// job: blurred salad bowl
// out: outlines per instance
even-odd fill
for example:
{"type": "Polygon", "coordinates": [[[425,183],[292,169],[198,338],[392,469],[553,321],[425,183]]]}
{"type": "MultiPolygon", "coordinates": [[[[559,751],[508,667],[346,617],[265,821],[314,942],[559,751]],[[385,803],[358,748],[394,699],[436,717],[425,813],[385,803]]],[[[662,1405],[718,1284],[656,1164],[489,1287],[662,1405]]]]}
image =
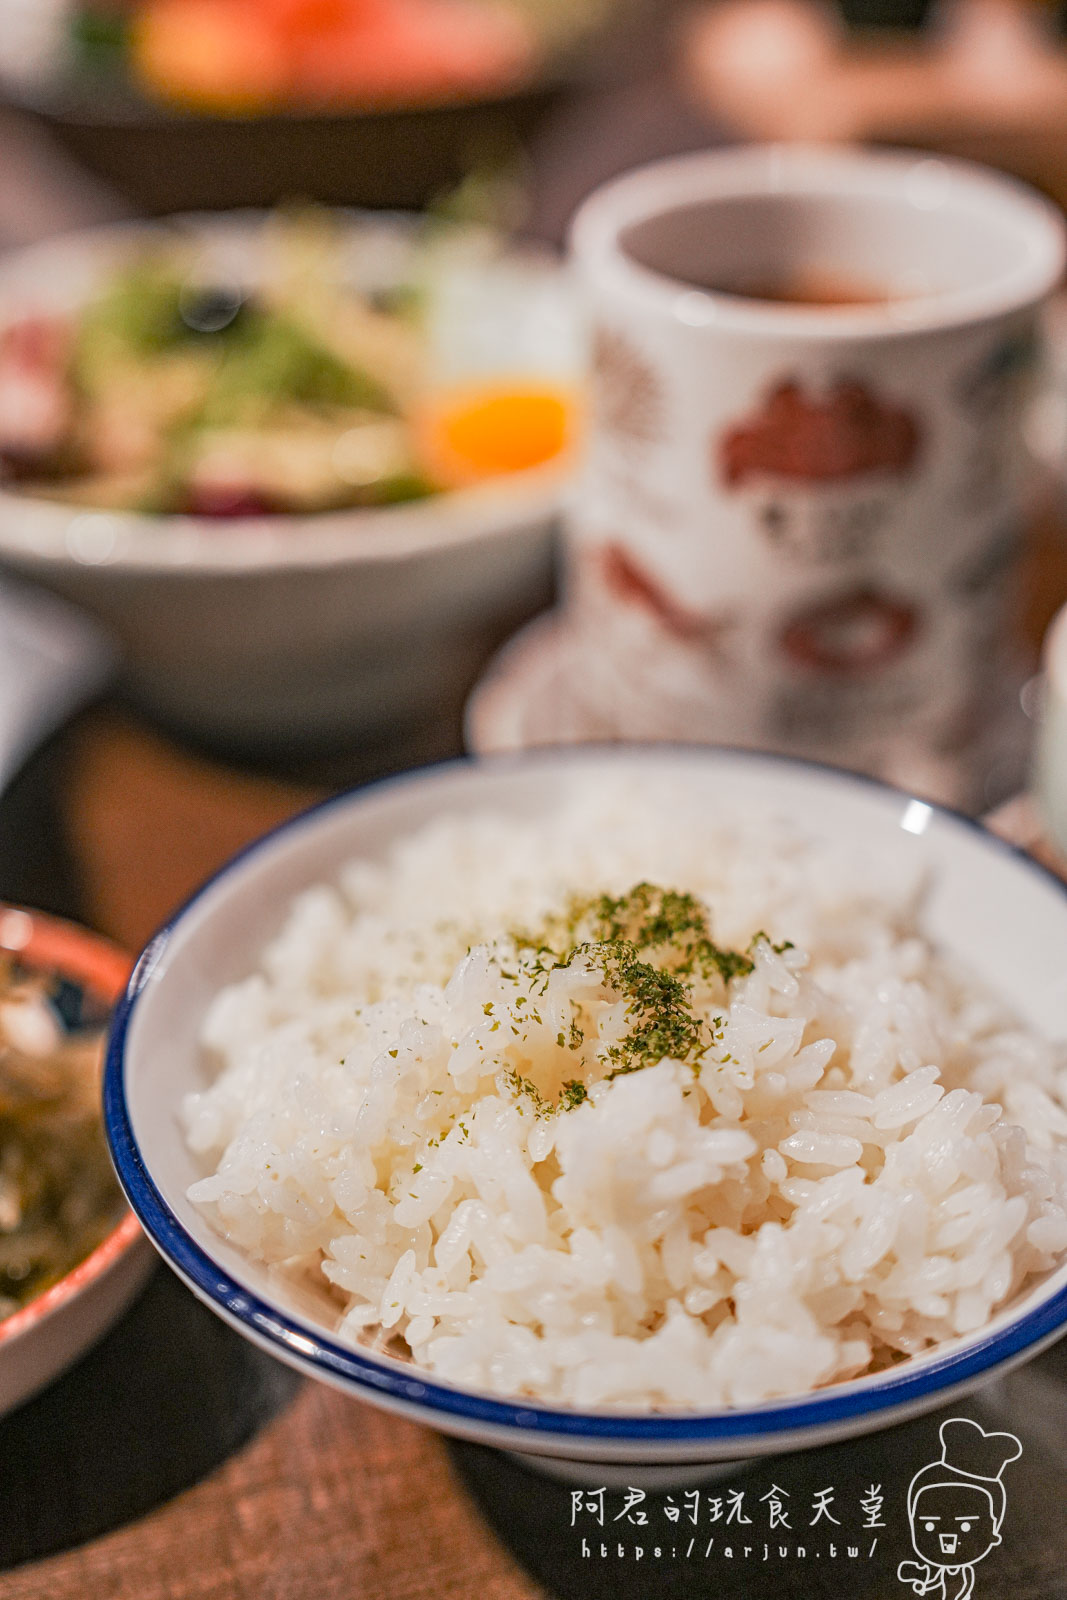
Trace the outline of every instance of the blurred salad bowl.
{"type": "Polygon", "coordinates": [[[380,217],[316,213],[290,218],[241,213],[159,225],[121,224],[36,247],[7,260],[0,274],[0,561],[91,611],[122,645],[132,695],[172,725],[228,749],[266,751],[457,720],[463,697],[495,643],[551,598],[554,517],[563,498],[574,445],[582,348],[561,274],[543,255],[504,249],[488,233],[380,217]]]}

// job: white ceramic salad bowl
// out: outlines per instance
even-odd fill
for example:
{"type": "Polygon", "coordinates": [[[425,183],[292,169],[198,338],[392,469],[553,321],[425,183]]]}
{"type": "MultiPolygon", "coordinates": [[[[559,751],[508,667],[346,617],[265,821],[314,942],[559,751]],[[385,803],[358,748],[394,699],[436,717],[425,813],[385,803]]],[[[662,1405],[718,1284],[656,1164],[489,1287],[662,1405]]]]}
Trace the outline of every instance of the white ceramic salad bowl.
{"type": "MultiPolygon", "coordinates": [[[[0,562],[87,609],[121,646],[130,693],[169,724],[228,749],[258,753],[352,737],[373,739],[450,717],[457,727],[464,697],[495,644],[552,598],[554,521],[565,491],[566,470],[551,464],[409,503],[375,509],[221,519],[99,510],[0,487],[0,562]]],[[[443,381],[520,376],[571,385],[581,377],[581,341],[563,277],[553,261],[534,251],[473,251],[449,263],[434,286],[433,361],[443,381]]],[[[107,272],[163,236],[160,224],[131,223],[71,235],[10,256],[0,266],[0,327],[27,316],[70,313],[84,305],[107,272]]],[[[376,286],[401,281],[414,247],[413,224],[399,217],[350,214],[354,282],[365,268],[376,286]]],[[[173,229],[244,264],[254,283],[261,212],[173,219],[173,229]]]]}
{"type": "Polygon", "coordinates": [[[1031,1290],[981,1330],[875,1375],[774,1403],[695,1414],[584,1413],[538,1402],[462,1390],[402,1362],[338,1341],[322,1305],[304,1301],[220,1239],[186,1196],[198,1174],[178,1127],[177,1108],[182,1096],[203,1083],[198,1033],[207,1004],[222,985],[251,972],[295,892],[333,876],[352,856],[378,856],[395,840],[442,814],[473,809],[530,817],[552,804],[565,772],[642,767],[668,774],[677,785],[741,809],[784,812],[817,837],[920,858],[933,873],[926,923],[937,942],[991,981],[1032,1026],[1052,1036],[1067,1036],[1067,888],[1028,859],[974,824],[878,784],[800,762],[742,752],[677,748],[596,750],[590,748],[446,765],[339,798],[283,827],[240,857],[204,888],[144,951],[113,1030],[106,1081],[106,1122],[116,1166],[132,1206],[161,1253],[198,1296],[244,1335],[296,1368],[370,1402],[455,1435],[524,1453],[566,1473],[568,1461],[662,1472],[814,1446],[888,1426],[947,1402],[1036,1354],[1067,1326],[1067,1266],[1031,1290]]]}

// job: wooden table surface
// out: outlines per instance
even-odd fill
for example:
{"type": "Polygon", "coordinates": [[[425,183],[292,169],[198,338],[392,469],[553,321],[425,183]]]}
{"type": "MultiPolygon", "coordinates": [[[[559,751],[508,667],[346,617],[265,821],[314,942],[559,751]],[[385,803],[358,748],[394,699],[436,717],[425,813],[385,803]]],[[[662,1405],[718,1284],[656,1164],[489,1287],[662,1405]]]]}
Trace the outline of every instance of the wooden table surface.
{"type": "Polygon", "coordinates": [[[246,1447],[212,1475],[146,1517],[68,1553],[9,1572],[0,1581],[3,1600],[345,1600],[434,1600],[478,1595],[479,1600],[534,1600],[540,1593],[497,1544],[453,1478],[445,1448],[433,1433],[361,1405],[324,1385],[304,1383],[290,1406],[246,1447]]]}

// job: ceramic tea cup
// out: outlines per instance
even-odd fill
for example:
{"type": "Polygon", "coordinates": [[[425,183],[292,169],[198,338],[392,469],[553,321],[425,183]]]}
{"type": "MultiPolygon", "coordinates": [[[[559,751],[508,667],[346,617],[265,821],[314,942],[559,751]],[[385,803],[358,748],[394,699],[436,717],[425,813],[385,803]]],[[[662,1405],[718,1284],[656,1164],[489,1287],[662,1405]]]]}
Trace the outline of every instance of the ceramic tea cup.
{"type": "Polygon", "coordinates": [[[582,695],[622,737],[686,738],[768,747],[851,765],[967,805],[966,785],[950,775],[1010,702],[1010,586],[1026,498],[1019,430],[1039,352],[1038,311],[1062,275],[1064,223],[1046,200],[1010,179],[967,164],[911,154],[758,147],[682,158],[636,171],[599,190],[577,215],[572,250],[593,323],[594,370],[588,466],[569,521],[567,630],[582,659],[582,695]]]}

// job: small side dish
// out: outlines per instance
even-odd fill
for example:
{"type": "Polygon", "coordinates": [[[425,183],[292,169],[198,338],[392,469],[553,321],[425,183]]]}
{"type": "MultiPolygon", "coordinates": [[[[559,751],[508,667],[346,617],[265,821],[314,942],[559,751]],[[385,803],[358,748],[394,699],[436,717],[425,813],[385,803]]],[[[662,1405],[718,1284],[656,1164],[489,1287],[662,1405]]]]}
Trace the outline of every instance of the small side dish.
{"type": "Polygon", "coordinates": [[[110,1163],[101,1127],[100,1080],[106,1010],[68,980],[23,966],[15,957],[0,952],[0,1322],[40,1296],[84,1260],[121,1221],[126,1209],[110,1163]]]}
{"type": "Polygon", "coordinates": [[[91,1347],[123,1313],[151,1270],[153,1254],[133,1215],[127,1210],[112,1171],[102,1131],[100,1076],[106,1024],[128,975],[129,961],[118,949],[88,931],[37,913],[0,904],[0,1416],[40,1391],[91,1347]]]}
{"type": "Polygon", "coordinates": [[[743,1407],[880,1372],[976,1333],[1063,1262],[1067,1249],[1067,1054],[1029,1026],[925,932],[922,865],[820,840],[774,817],[715,811],[674,783],[596,775],[565,781],[554,805],[535,821],[487,812],[437,821],[299,897],[256,972],[218,994],[201,1031],[215,1081],[184,1099],[183,1128],[206,1174],[189,1192],[218,1234],[291,1286],[329,1287],[340,1340],[403,1358],[463,1389],[637,1413],[743,1407]]]}

